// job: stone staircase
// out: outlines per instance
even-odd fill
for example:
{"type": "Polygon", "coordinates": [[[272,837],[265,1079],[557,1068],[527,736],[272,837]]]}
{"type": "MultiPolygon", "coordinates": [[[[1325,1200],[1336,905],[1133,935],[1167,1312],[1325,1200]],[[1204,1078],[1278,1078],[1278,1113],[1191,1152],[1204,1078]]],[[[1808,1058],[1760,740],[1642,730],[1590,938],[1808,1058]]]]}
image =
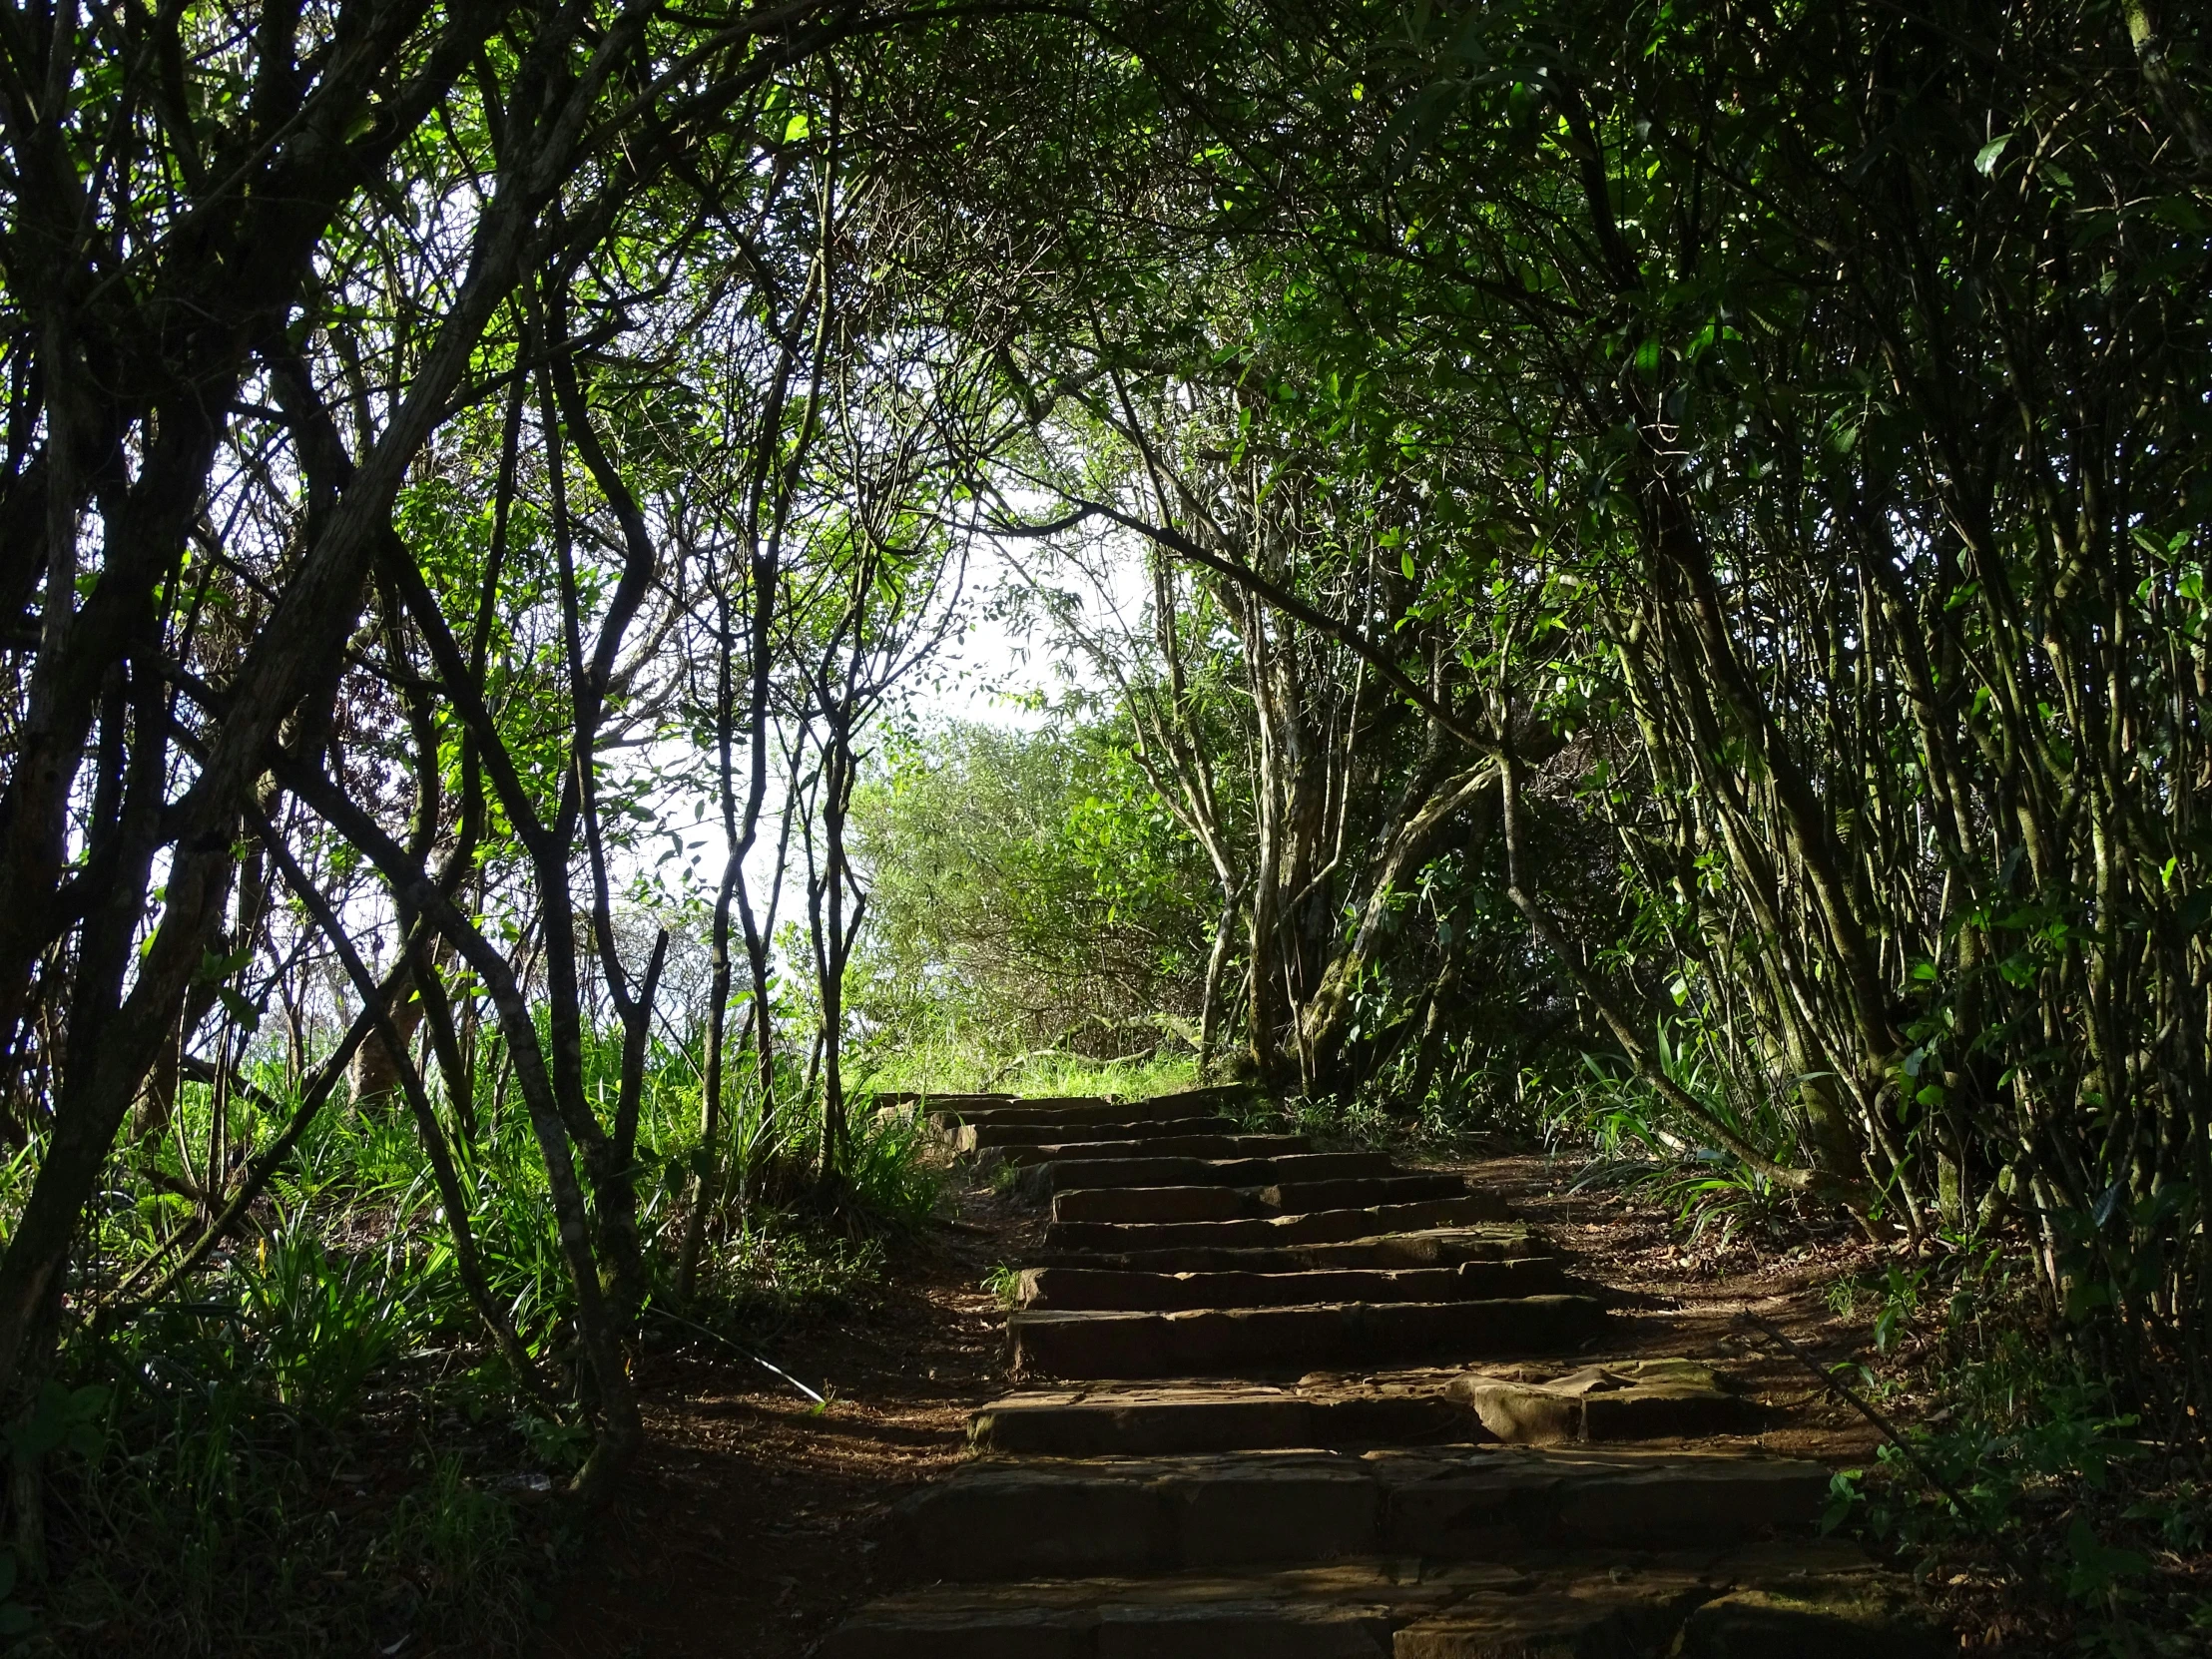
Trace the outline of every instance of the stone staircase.
{"type": "Polygon", "coordinates": [[[1740,1425],[1748,1408],[1709,1369],[1682,1360],[1591,1362],[1608,1334],[1604,1304],[1498,1202],[1452,1175],[1406,1172],[1382,1154],[1317,1152],[1302,1135],[1248,1133],[1226,1112],[1229,1091],[1198,1091],[1141,1101],[976,1096],[920,1102],[947,1145],[1013,1166],[1017,1189],[1051,1211],[1007,1326],[1017,1391],[973,1413],[970,1462],[893,1510],[885,1565],[920,1587],[871,1602],[826,1639],[825,1659],[1860,1659],[1872,1639],[1901,1659],[1936,1649],[1906,1589],[1853,1548],[1815,1536],[1831,1474],[1816,1463],[1681,1446],[1681,1437],[1740,1425]]]}

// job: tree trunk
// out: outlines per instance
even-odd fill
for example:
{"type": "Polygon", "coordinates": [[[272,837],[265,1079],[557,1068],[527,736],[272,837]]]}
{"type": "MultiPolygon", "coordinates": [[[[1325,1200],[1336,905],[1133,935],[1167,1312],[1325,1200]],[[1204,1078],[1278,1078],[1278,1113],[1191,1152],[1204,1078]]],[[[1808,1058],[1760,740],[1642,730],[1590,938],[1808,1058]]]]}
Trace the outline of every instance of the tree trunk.
{"type": "Polygon", "coordinates": [[[348,1077],[351,1098],[356,1109],[387,1105],[400,1092],[402,1068],[408,1064],[405,1052],[423,1018],[423,1006],[410,971],[404,1001],[394,1010],[387,1027],[380,1025],[357,1049],[348,1077]],[[395,1049],[391,1042],[395,1036],[401,1047],[395,1049]]]}
{"type": "Polygon", "coordinates": [[[1198,1056],[1198,1069],[1202,1080],[1209,1074],[1218,1042],[1223,1011],[1222,981],[1234,945],[1235,925],[1243,894],[1241,884],[1227,891],[1217,925],[1204,983],[1198,1056]]]}

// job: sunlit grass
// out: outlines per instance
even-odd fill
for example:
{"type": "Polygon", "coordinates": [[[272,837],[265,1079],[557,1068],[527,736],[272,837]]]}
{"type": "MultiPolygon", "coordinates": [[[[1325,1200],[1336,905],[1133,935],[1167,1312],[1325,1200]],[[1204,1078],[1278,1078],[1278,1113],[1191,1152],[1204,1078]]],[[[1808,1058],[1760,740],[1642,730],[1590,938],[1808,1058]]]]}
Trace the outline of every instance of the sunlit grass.
{"type": "Polygon", "coordinates": [[[866,1074],[862,1087],[870,1091],[1004,1092],[1028,1096],[1108,1095],[1136,1099],[1200,1086],[1196,1057],[1187,1051],[1132,1059],[1103,1059],[1052,1049],[1007,1054],[941,1038],[906,1047],[866,1074]]]}

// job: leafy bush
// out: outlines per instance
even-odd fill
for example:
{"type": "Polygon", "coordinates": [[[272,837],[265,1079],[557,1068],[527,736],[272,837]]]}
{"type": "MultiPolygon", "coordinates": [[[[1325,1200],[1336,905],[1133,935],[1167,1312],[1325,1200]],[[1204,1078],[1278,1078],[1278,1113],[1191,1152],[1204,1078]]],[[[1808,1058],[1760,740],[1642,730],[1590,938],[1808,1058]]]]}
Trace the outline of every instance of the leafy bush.
{"type": "Polygon", "coordinates": [[[296,1213],[284,1218],[234,1265],[239,1319],[250,1328],[259,1361],[280,1405],[327,1427],[350,1413],[369,1378],[396,1357],[417,1318],[413,1285],[392,1244],[380,1252],[352,1255],[336,1251],[296,1213]]]}
{"type": "MultiPolygon", "coordinates": [[[[39,1459],[48,1492],[49,1578],[0,1589],[0,1638],[31,1626],[38,1652],[127,1643],[176,1654],[280,1655],[396,1644],[489,1654],[523,1649],[544,1561],[510,1494],[565,1481],[590,1445],[588,1423],[530,1402],[462,1290],[450,1230],[416,1130],[403,1108],[326,1109],[240,1235],[187,1284],[116,1329],[80,1328],[37,1409],[8,1436],[11,1457],[39,1459]]],[[[834,1212],[823,1209],[815,1184],[821,1108],[788,1061],[773,1113],[739,1092],[719,1151],[726,1178],[693,1312],[742,1338],[796,1317],[848,1306],[882,1276],[890,1245],[926,1225],[939,1193],[925,1138],[901,1119],[859,1114],[834,1212]]],[[[474,1140],[455,1137],[455,1166],[489,1290],[535,1362],[564,1387],[576,1365],[569,1285],[533,1133],[523,1113],[478,1099],[474,1140]]],[[[640,1107],[638,1206],[655,1304],[666,1304],[699,1169],[697,1069],[691,1056],[656,1045],[640,1107]]],[[[144,1144],[136,1185],[113,1194],[97,1216],[97,1259],[136,1263],[196,1217],[177,1144],[207,1144],[207,1089],[188,1082],[175,1102],[183,1132],[144,1144]]],[[[234,1098],[231,1123],[241,1140],[262,1141],[291,1104],[280,1068],[256,1071],[268,1104],[234,1098]]],[[[606,1032],[586,1034],[587,1089],[614,1079],[621,1052],[606,1032]]]]}
{"type": "Polygon", "coordinates": [[[1874,1467],[1839,1473],[1827,1520],[1902,1552],[1933,1582],[2012,1582],[2007,1597],[2053,1641],[2070,1634],[2084,1651],[2180,1656],[2200,1653],[2212,1616],[2200,1571],[2208,1542],[2208,1456],[2200,1435],[2152,1431],[2062,1331],[2041,1330],[2019,1266],[1995,1255],[1948,1265],[1948,1297],[1936,1268],[1886,1265],[1882,1272],[1832,1291],[1831,1304],[1854,1315],[1872,1310],[1877,1359],[1862,1369],[1861,1382],[1894,1402],[1941,1401],[1905,1432],[1921,1465],[1885,1445],[1874,1467]]]}
{"type": "Polygon", "coordinates": [[[886,1048],[944,1043],[996,1056],[1067,1048],[1092,1057],[1153,1050],[1174,1036],[1160,1024],[1161,1013],[1195,1016],[1220,895],[1200,849],[1169,819],[1116,727],[1068,722],[1031,733],[952,723],[929,734],[897,758],[887,778],[859,789],[851,809],[855,851],[870,873],[872,924],[856,969],[851,1005],[886,1048]]]}

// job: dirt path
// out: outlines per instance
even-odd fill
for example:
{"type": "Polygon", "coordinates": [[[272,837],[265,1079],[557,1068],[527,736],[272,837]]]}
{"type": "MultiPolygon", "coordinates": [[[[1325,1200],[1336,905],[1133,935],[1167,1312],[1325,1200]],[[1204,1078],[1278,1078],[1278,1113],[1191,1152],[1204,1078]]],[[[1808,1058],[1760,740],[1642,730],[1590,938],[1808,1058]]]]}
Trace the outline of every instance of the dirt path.
{"type": "MultiPolygon", "coordinates": [[[[604,1573],[573,1568],[555,1595],[547,1650],[566,1659],[724,1659],[735,1652],[770,1659],[807,1654],[854,1608],[904,1581],[897,1563],[884,1561],[882,1519],[901,1495],[952,1472],[964,1459],[969,1413],[1006,1390],[1006,1317],[982,1282],[993,1267],[1034,1253],[1043,1212],[994,1191],[963,1162],[949,1194],[957,1221],[899,1260],[880,1291],[847,1313],[779,1334],[762,1352],[801,1381],[832,1396],[825,1411],[750,1361],[703,1343],[642,1366],[650,1448],[614,1516],[604,1573]]],[[[1823,1391],[1794,1361],[1760,1354],[1733,1321],[1743,1308],[1761,1313],[1826,1362],[1843,1358],[1866,1339],[1863,1327],[1833,1312],[1823,1288],[1862,1265],[1865,1250],[1843,1238],[1682,1249],[1659,1208],[1639,1200],[1567,1194],[1574,1166],[1519,1156],[1423,1165],[1466,1175],[1474,1189],[1506,1199],[1588,1276],[1622,1293],[1604,1348],[1608,1356],[1685,1355],[1728,1362],[1734,1378],[1766,1410],[1743,1448],[1842,1463],[1871,1456],[1874,1431],[1823,1391]]]]}
{"type": "Polygon", "coordinates": [[[881,1289],[848,1311],[789,1329],[761,1345],[762,1355],[832,1401],[825,1411],[750,1360],[703,1342],[640,1366],[649,1446],[613,1513],[604,1573],[574,1563],[554,1595],[546,1651],[563,1659],[795,1659],[876,1588],[876,1523],[903,1492],[952,1468],[963,1452],[968,1412],[1003,1385],[1003,1312],[981,1282],[1036,1226],[1036,1217],[964,1175],[948,1194],[957,1222],[901,1256],[881,1289]]]}

